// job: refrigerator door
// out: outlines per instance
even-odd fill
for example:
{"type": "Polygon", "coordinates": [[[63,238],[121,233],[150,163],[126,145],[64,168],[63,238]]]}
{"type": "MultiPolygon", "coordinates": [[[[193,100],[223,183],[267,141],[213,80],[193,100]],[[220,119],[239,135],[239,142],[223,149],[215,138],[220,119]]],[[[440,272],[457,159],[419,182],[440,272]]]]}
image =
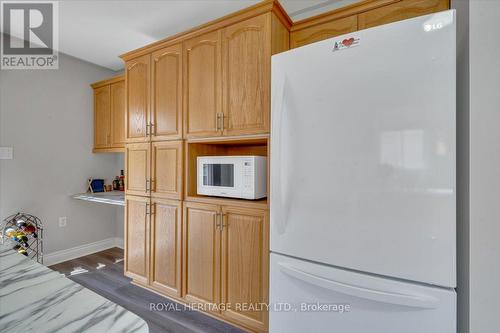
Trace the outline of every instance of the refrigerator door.
{"type": "Polygon", "coordinates": [[[276,333],[313,332],[372,333],[456,333],[456,294],[454,290],[408,283],[334,268],[274,254],[271,254],[270,281],[270,317],[269,332],[276,333]]]}
{"type": "Polygon", "coordinates": [[[455,24],[454,11],[448,11],[362,31],[316,43],[273,56],[272,61],[272,103],[270,215],[271,219],[271,251],[341,267],[448,287],[455,287],[455,219],[455,24]],[[353,46],[333,50],[335,43],[352,38],[353,46]]]}

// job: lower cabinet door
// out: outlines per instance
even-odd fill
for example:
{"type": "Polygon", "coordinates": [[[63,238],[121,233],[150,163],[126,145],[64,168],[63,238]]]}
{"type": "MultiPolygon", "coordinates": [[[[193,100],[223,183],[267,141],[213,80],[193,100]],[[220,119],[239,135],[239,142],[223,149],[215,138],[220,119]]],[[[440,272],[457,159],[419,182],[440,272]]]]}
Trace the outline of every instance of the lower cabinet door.
{"type": "Polygon", "coordinates": [[[268,301],[268,272],[269,260],[268,211],[262,210],[222,206],[223,219],[222,240],[222,303],[232,305],[220,314],[230,321],[239,323],[256,331],[267,332],[268,322],[268,312],[265,305],[268,301]]]}
{"type": "Polygon", "coordinates": [[[150,274],[150,283],[152,287],[161,292],[176,297],[181,297],[181,225],[181,202],[179,201],[160,199],[152,199],[151,226],[151,258],[150,263],[151,267],[150,274]]]}
{"type": "Polygon", "coordinates": [[[217,226],[220,221],[219,206],[215,205],[190,202],[184,202],[184,222],[183,229],[184,241],[183,246],[184,290],[183,294],[185,299],[188,303],[197,303],[207,305],[202,309],[210,312],[219,312],[211,306],[220,302],[220,231],[217,226]]]}
{"type": "Polygon", "coordinates": [[[124,238],[125,258],[125,275],[140,283],[148,284],[149,260],[149,221],[150,199],[146,197],[126,196],[125,203],[125,233],[124,238]]]}

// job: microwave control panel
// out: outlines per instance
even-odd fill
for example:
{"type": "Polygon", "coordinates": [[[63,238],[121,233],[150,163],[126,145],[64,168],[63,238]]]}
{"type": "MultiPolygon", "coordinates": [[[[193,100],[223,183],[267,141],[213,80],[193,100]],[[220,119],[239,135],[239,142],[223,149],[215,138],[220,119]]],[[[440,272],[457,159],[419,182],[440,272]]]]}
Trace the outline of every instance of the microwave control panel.
{"type": "Polygon", "coordinates": [[[254,175],[254,171],[253,160],[249,159],[244,161],[243,166],[243,184],[245,189],[250,189],[252,186],[254,175]]]}

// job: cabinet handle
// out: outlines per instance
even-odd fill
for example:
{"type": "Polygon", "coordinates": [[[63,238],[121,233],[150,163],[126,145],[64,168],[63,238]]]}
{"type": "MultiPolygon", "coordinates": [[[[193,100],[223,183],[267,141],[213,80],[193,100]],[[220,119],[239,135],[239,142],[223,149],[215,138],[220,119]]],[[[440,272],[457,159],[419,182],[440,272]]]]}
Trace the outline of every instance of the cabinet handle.
{"type": "Polygon", "coordinates": [[[151,136],[156,135],[156,128],[155,124],[150,121],[149,125],[150,127],[150,131],[149,131],[151,136]]]}
{"type": "Polygon", "coordinates": [[[149,190],[151,191],[155,191],[155,186],[156,182],[155,179],[152,179],[148,182],[150,182],[150,186],[149,190]]]}
{"type": "Polygon", "coordinates": [[[146,218],[149,214],[150,216],[149,203],[146,203],[146,214],[145,212],[146,218]]]}
{"type": "Polygon", "coordinates": [[[216,215],[216,229],[218,230],[222,230],[221,227],[221,221],[220,214],[222,213],[217,212],[216,215]]]}
{"type": "Polygon", "coordinates": [[[228,225],[224,223],[224,219],[227,215],[228,214],[218,213],[220,212],[216,213],[216,229],[221,231],[228,225]]]}
{"type": "Polygon", "coordinates": [[[225,223],[226,217],[227,219],[227,214],[225,213],[221,213],[221,231],[225,228],[223,227],[227,227],[227,223],[225,223]]]}
{"type": "Polygon", "coordinates": [[[219,124],[220,114],[218,113],[216,113],[216,131],[219,131],[219,127],[220,123],[219,124]]]}
{"type": "Polygon", "coordinates": [[[151,181],[146,178],[145,181],[145,192],[148,192],[150,189],[148,185],[150,182],[151,181]]]}
{"type": "Polygon", "coordinates": [[[221,131],[223,131],[225,126],[225,121],[224,121],[226,116],[222,113],[221,114],[221,131]]]}

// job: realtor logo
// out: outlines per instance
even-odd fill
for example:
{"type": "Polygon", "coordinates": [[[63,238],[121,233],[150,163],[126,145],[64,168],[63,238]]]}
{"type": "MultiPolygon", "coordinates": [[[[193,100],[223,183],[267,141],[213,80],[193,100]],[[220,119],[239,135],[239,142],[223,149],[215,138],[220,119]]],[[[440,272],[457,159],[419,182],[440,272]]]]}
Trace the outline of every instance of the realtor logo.
{"type": "Polygon", "coordinates": [[[57,53],[58,45],[58,1],[1,1],[1,28],[2,35],[0,61],[0,69],[58,69],[58,57],[57,53]]]}

